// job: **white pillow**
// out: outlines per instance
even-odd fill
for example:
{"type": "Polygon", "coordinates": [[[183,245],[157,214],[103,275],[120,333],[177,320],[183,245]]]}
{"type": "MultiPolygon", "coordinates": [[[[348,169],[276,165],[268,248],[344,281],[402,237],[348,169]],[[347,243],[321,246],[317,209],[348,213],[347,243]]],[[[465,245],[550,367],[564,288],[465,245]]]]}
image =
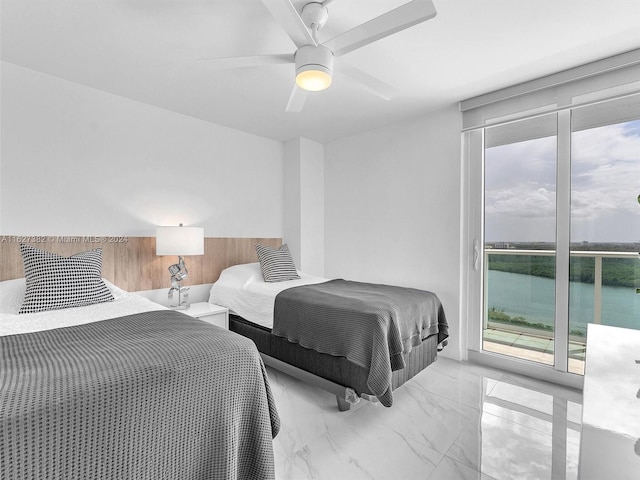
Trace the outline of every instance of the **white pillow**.
{"type": "Polygon", "coordinates": [[[236,288],[242,288],[250,283],[257,282],[264,283],[264,281],[260,265],[257,261],[256,263],[242,264],[232,266],[227,268],[222,271],[216,284],[236,288]]]}
{"type": "MultiPolygon", "coordinates": [[[[21,307],[23,302],[26,290],[26,278],[18,278],[20,279],[9,280],[0,282],[0,313],[17,314],[21,307]]],[[[114,285],[105,279],[102,279],[116,300],[125,296],[127,292],[114,285]]]]}
{"type": "Polygon", "coordinates": [[[23,302],[26,290],[26,278],[18,278],[20,279],[9,280],[0,282],[0,313],[4,313],[17,314],[23,302]]]}
{"type": "Polygon", "coordinates": [[[115,300],[122,298],[127,295],[128,295],[128,292],[116,286],[107,280],[103,278],[102,279],[103,281],[107,287],[111,292],[115,300]]]}

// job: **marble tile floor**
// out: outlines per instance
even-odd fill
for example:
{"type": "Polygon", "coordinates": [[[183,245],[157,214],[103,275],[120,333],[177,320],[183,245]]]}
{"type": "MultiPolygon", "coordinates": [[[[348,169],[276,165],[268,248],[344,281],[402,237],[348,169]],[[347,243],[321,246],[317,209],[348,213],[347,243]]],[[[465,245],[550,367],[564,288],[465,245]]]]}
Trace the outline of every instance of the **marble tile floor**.
{"type": "Polygon", "coordinates": [[[274,441],[277,479],[376,480],[396,479],[411,480],[508,480],[577,480],[582,396],[580,392],[517,375],[440,357],[438,361],[394,392],[394,404],[390,409],[364,400],[347,412],[338,412],[334,396],[268,367],[270,381],[282,423],[281,431],[274,441]]]}

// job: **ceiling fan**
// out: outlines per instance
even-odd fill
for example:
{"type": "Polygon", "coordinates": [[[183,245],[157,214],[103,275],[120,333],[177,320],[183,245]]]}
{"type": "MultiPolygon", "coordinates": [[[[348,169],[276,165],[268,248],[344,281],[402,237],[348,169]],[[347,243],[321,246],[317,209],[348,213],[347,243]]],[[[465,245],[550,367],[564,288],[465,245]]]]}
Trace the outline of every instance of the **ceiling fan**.
{"type": "MultiPolygon", "coordinates": [[[[223,69],[289,63],[295,64],[296,80],[286,108],[286,112],[301,112],[309,92],[324,90],[331,85],[335,58],[390,35],[435,17],[437,13],[432,0],[413,0],[341,34],[323,43],[318,42],[317,33],[326,24],[328,17],[327,5],[331,0],[320,2],[311,2],[303,6],[300,15],[290,0],[262,0],[274,17],[282,26],[297,47],[296,53],[211,59],[217,68],[223,69]]],[[[396,89],[388,84],[345,62],[340,62],[339,68],[340,72],[350,77],[375,94],[385,99],[390,99],[397,93],[396,89]]]]}

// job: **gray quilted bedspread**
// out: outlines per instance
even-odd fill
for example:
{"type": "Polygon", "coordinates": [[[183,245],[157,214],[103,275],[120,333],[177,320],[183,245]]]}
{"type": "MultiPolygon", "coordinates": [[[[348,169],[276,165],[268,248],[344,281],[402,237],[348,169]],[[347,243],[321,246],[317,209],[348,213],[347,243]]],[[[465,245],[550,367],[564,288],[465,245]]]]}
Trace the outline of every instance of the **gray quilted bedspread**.
{"type": "Polygon", "coordinates": [[[392,372],[405,367],[403,353],[408,353],[424,339],[434,334],[438,334],[438,343],[443,343],[448,336],[448,324],[440,301],[434,293],[415,289],[393,286],[355,282],[338,279],[319,284],[290,288],[279,293],[275,301],[273,333],[305,347],[327,354],[346,357],[351,361],[369,370],[367,385],[384,406],[391,406],[393,401],[391,384],[392,372]]]}
{"type": "Polygon", "coordinates": [[[155,480],[274,479],[273,437],[278,433],[280,424],[263,363],[252,341],[175,311],[155,311],[72,327],[0,338],[0,477],[4,480],[91,480],[155,480]]]}

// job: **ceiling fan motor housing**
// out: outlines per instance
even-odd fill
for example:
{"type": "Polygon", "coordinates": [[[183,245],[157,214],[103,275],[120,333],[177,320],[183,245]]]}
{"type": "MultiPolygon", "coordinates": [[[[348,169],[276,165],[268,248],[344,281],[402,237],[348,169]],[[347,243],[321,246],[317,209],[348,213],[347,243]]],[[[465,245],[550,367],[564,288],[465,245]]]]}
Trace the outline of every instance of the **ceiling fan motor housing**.
{"type": "Polygon", "coordinates": [[[326,7],[320,3],[312,2],[304,6],[301,13],[301,18],[307,27],[312,30],[322,28],[326,23],[328,19],[328,11],[326,7]]]}
{"type": "Polygon", "coordinates": [[[333,68],[333,54],[329,48],[321,45],[315,46],[309,44],[298,49],[295,55],[296,77],[296,81],[299,86],[305,90],[316,91],[328,88],[331,83],[333,68]],[[319,76],[323,77],[323,81],[319,82],[304,83],[306,75],[311,75],[312,71],[316,77],[319,76]]]}

